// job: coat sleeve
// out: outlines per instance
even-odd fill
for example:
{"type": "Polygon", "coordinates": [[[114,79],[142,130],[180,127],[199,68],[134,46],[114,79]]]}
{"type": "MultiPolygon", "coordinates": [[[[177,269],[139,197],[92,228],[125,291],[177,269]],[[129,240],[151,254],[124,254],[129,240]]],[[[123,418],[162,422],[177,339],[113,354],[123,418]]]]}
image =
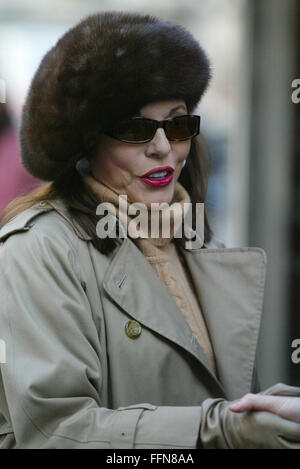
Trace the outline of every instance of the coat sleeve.
{"type": "Polygon", "coordinates": [[[166,407],[143,403],[112,409],[104,407],[100,399],[102,382],[101,373],[101,346],[96,326],[88,299],[81,284],[76,261],[76,248],[69,240],[39,232],[34,226],[30,231],[13,235],[0,246],[0,336],[6,343],[6,362],[1,364],[2,387],[4,395],[0,397],[0,415],[1,411],[1,400],[5,400],[9,411],[10,425],[14,433],[17,448],[195,448],[198,436],[202,407],[166,407]]]}

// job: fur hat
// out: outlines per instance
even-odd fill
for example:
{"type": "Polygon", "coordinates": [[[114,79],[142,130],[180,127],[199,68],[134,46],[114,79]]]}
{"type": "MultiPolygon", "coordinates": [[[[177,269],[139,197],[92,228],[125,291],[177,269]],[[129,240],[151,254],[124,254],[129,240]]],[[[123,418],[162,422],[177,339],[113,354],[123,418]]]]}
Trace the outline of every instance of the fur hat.
{"type": "Polygon", "coordinates": [[[145,105],[156,101],[172,99],[181,99],[185,101],[188,112],[192,112],[206,89],[210,79],[210,66],[207,56],[193,36],[181,26],[162,21],[153,16],[126,12],[107,11],[89,16],[74,27],[68,30],[44,56],[34,76],[23,108],[20,132],[21,155],[24,166],[35,177],[48,181],[54,180],[62,176],[82,158],[91,156],[100,140],[101,134],[117,121],[134,115],[145,105]]]}

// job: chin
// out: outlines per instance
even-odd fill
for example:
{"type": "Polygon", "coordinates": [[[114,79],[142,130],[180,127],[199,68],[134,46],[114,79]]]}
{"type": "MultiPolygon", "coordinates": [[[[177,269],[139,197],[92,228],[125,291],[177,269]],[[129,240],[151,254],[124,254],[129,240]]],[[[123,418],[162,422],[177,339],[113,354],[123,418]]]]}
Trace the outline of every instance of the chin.
{"type": "Polygon", "coordinates": [[[174,193],[174,189],[163,192],[165,191],[158,191],[150,197],[145,198],[145,200],[144,202],[147,207],[147,208],[151,208],[151,203],[160,203],[158,204],[165,203],[170,204],[173,198],[174,193]]]}
{"type": "Polygon", "coordinates": [[[128,194],[128,198],[133,202],[138,203],[142,203],[149,209],[151,209],[151,203],[164,203],[171,204],[174,194],[174,184],[173,182],[167,186],[160,188],[143,188],[128,194]]]}

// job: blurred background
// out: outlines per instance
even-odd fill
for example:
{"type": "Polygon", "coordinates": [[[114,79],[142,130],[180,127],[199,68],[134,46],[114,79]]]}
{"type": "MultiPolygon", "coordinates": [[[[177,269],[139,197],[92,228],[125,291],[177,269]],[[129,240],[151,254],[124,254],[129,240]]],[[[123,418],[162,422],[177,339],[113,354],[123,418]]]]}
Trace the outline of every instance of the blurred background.
{"type": "Polygon", "coordinates": [[[300,386],[300,365],[291,361],[293,339],[300,339],[300,147],[299,142],[300,120],[300,105],[292,101],[292,81],[300,77],[300,0],[174,0],[152,0],[149,7],[148,0],[39,0],[0,0],[0,212],[12,198],[29,191],[42,183],[32,178],[22,167],[19,156],[18,133],[22,108],[31,80],[43,56],[66,30],[91,13],[107,10],[125,10],[151,14],[183,25],[198,39],[210,57],[213,67],[213,81],[195,113],[201,114],[202,131],[209,142],[212,158],[212,169],[206,206],[215,235],[229,247],[256,246],[263,248],[267,252],[268,266],[264,312],[258,358],[260,383],[264,388],[280,381],[300,386]]]}

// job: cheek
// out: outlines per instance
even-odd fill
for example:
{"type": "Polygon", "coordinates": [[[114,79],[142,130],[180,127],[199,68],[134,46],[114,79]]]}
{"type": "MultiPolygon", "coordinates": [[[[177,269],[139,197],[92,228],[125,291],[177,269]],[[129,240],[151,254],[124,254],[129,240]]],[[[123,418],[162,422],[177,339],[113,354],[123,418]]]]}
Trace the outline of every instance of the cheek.
{"type": "Polygon", "coordinates": [[[175,151],[176,157],[177,155],[178,163],[180,163],[181,164],[185,158],[186,159],[188,157],[191,147],[191,142],[190,140],[179,143],[177,147],[176,145],[175,151]]]}
{"type": "Polygon", "coordinates": [[[119,181],[124,180],[128,183],[130,183],[131,179],[137,173],[138,163],[140,159],[138,155],[130,148],[125,148],[123,145],[122,148],[118,147],[114,148],[102,148],[95,163],[99,171],[111,180],[119,181]]]}
{"type": "Polygon", "coordinates": [[[185,156],[185,158],[187,157],[190,151],[191,147],[191,140],[187,140],[189,141],[181,142],[184,144],[184,148],[182,150],[185,156]]]}
{"type": "Polygon", "coordinates": [[[113,170],[119,173],[121,173],[128,178],[135,175],[137,172],[137,165],[139,158],[132,154],[132,151],[124,151],[115,155],[108,163],[108,167],[111,171],[113,170]]]}

